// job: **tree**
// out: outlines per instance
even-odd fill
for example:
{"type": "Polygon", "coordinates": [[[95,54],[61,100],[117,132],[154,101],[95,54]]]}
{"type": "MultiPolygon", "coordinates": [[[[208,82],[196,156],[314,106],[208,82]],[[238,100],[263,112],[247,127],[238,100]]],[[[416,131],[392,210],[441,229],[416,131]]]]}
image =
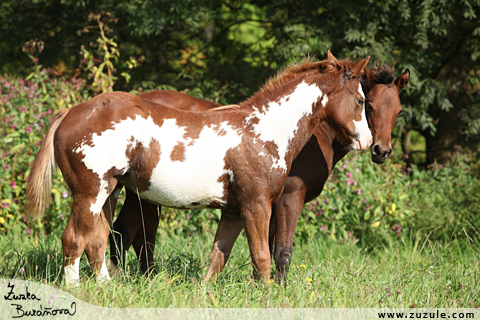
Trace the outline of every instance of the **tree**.
{"type": "Polygon", "coordinates": [[[480,11],[480,1],[432,1],[428,0],[416,1],[397,0],[381,1],[310,1],[285,1],[272,4],[262,1],[262,5],[270,6],[271,17],[283,16],[288,25],[284,29],[300,24],[307,27],[311,38],[319,39],[317,46],[322,52],[329,46],[336,55],[350,56],[354,58],[362,58],[368,55],[379,62],[391,63],[402,71],[408,67],[412,74],[410,83],[406,91],[400,94],[405,110],[405,116],[400,122],[403,138],[404,150],[408,150],[409,131],[413,129],[420,131],[426,137],[427,165],[435,161],[444,162],[450,159],[453,153],[460,147],[473,147],[477,151],[480,131],[479,86],[480,24],[478,19],[480,11]]]}
{"type": "Polygon", "coordinates": [[[119,1],[97,0],[53,0],[21,1],[5,0],[0,5],[0,25],[3,34],[0,43],[0,62],[4,69],[16,72],[27,65],[21,50],[22,43],[35,38],[45,41],[45,49],[40,58],[43,64],[49,66],[65,65],[64,72],[72,72],[79,64],[79,48],[94,38],[78,37],[75,32],[86,25],[89,12],[107,11],[120,20],[114,28],[123,57],[131,55],[145,55],[144,67],[132,71],[132,80],[129,84],[117,82],[115,90],[124,90],[140,86],[151,88],[167,84],[202,97],[210,97],[221,103],[235,103],[253,94],[264,81],[289,62],[309,54],[324,58],[329,49],[338,57],[362,58],[370,56],[379,63],[394,64],[398,73],[409,67],[411,73],[410,84],[400,95],[406,112],[399,122],[404,150],[409,153],[408,144],[411,130],[419,131],[426,138],[427,163],[448,161],[457,148],[476,148],[480,138],[479,84],[480,30],[480,0],[421,0],[345,1],[281,0],[277,1],[255,0],[187,0],[183,1],[161,0],[137,0],[119,1]]]}

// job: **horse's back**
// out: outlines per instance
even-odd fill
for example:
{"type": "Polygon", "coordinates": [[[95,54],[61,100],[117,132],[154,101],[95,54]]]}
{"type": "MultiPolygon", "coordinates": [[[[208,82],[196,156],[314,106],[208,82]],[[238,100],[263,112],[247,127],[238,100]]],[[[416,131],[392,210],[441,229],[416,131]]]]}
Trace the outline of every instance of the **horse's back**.
{"type": "Polygon", "coordinates": [[[149,100],[149,101],[166,106],[172,107],[180,110],[195,111],[206,111],[212,108],[222,106],[216,103],[197,98],[181,92],[170,90],[156,90],[148,92],[138,95],[143,99],[149,100]]]}

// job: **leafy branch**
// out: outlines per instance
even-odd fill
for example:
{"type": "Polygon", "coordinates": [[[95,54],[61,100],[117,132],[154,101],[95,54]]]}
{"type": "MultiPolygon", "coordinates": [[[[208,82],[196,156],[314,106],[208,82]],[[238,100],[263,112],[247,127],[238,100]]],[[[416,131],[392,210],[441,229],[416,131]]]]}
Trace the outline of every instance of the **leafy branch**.
{"type": "MultiPolygon", "coordinates": [[[[108,35],[114,32],[110,24],[119,22],[117,18],[113,18],[111,13],[103,11],[99,14],[90,13],[88,19],[95,22],[95,25],[87,26],[77,32],[80,36],[84,33],[97,33],[98,37],[95,42],[90,43],[91,50],[82,44],[80,54],[84,56],[81,65],[86,72],[88,79],[92,79],[90,86],[91,90],[96,93],[112,91],[114,85],[118,78],[115,74],[118,69],[114,66],[119,63],[120,51],[116,41],[116,36],[110,37],[108,35]]],[[[120,74],[128,84],[131,78],[129,71],[140,66],[144,59],[142,55],[140,58],[131,57],[126,62],[128,69],[120,74]]]]}

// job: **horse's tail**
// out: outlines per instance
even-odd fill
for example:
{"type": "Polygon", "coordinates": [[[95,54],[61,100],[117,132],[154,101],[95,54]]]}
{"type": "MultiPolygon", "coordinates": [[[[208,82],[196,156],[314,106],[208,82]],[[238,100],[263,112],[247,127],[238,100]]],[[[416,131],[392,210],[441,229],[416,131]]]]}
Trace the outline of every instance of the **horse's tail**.
{"type": "Polygon", "coordinates": [[[61,109],[50,118],[50,128],[44,141],[33,163],[31,172],[28,179],[26,206],[26,216],[29,221],[35,220],[43,216],[44,212],[50,201],[50,197],[52,185],[52,173],[56,168],[56,164],[54,154],[54,135],[60,124],[68,113],[70,109],[61,109]]]}

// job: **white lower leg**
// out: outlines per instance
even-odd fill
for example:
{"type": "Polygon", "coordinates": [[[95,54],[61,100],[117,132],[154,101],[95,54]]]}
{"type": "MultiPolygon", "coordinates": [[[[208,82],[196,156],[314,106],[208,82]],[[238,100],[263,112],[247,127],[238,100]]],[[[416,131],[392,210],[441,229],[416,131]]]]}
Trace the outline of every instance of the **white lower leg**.
{"type": "Polygon", "coordinates": [[[102,264],[102,265],[97,276],[97,280],[100,284],[101,283],[106,280],[110,280],[110,278],[108,270],[106,263],[106,259],[104,257],[102,264]]]}
{"type": "Polygon", "coordinates": [[[65,281],[67,285],[71,285],[78,286],[79,282],[79,269],[80,257],[79,257],[75,259],[73,264],[65,266],[64,268],[65,274],[65,281]]]}

